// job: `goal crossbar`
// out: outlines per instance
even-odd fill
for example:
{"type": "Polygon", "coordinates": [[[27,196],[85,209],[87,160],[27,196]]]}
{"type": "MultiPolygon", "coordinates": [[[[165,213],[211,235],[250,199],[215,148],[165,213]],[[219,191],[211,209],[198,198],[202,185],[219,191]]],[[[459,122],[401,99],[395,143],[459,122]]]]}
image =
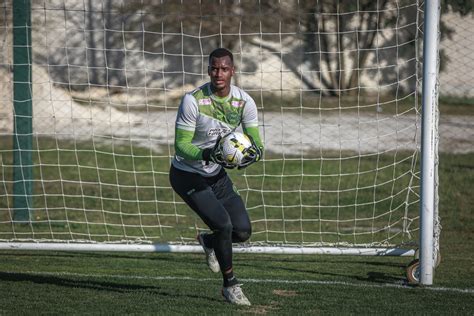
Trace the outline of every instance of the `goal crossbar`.
{"type": "MultiPolygon", "coordinates": [[[[43,243],[21,242],[8,242],[4,243],[0,243],[0,250],[37,250],[60,251],[88,251],[92,252],[97,251],[102,252],[154,252],[161,253],[165,252],[182,253],[198,253],[203,251],[202,246],[190,245],[152,244],[100,244],[78,243],[43,243]]],[[[368,256],[412,256],[416,253],[414,249],[390,248],[346,248],[324,247],[299,247],[277,246],[266,247],[264,246],[238,247],[233,247],[233,252],[238,253],[267,254],[298,255],[345,255],[368,256]]]]}

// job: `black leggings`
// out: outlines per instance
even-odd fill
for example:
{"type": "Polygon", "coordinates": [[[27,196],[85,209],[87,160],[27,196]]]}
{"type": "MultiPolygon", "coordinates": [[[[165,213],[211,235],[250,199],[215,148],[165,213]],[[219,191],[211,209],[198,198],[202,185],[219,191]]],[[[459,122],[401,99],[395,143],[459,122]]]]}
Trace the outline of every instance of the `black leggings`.
{"type": "Polygon", "coordinates": [[[251,234],[251,223],[245,206],[240,196],[235,190],[233,184],[224,169],[221,169],[220,173],[212,177],[205,177],[198,174],[184,171],[171,166],[169,176],[171,185],[175,191],[198,215],[213,232],[211,240],[206,240],[206,243],[214,249],[222,272],[229,271],[232,267],[232,242],[243,242],[249,239],[251,234]]]}

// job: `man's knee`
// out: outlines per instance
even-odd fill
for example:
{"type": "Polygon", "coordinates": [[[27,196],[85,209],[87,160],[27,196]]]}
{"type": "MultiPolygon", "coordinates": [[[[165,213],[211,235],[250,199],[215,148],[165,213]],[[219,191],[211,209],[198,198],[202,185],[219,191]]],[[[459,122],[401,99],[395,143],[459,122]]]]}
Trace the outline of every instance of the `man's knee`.
{"type": "Polygon", "coordinates": [[[214,234],[217,234],[221,236],[225,236],[229,238],[231,238],[231,237],[233,233],[233,227],[231,222],[230,221],[223,223],[220,223],[220,225],[214,229],[213,228],[214,234]]]}
{"type": "Polygon", "coordinates": [[[249,230],[245,230],[235,231],[233,233],[233,241],[236,242],[243,242],[247,241],[250,237],[251,235],[251,229],[247,229],[249,230]]]}

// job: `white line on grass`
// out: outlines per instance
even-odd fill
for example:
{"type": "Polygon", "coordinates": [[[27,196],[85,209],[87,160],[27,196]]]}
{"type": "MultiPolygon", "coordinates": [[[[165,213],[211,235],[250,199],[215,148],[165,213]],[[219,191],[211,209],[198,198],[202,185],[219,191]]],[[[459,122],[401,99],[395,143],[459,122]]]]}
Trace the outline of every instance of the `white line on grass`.
{"type": "MultiPolygon", "coordinates": [[[[449,292],[474,294],[474,288],[468,288],[464,289],[460,288],[436,287],[416,287],[399,284],[384,283],[382,284],[355,283],[340,281],[305,280],[266,279],[239,278],[240,281],[248,283],[265,283],[288,284],[303,284],[326,285],[337,285],[367,288],[393,288],[411,290],[426,290],[440,292],[449,292]]],[[[26,271],[10,271],[2,273],[15,274],[26,274],[52,276],[64,276],[88,278],[106,278],[129,279],[158,280],[194,281],[198,282],[221,281],[217,278],[198,278],[179,276],[148,276],[104,274],[86,274],[63,272],[48,272],[26,271]]]]}

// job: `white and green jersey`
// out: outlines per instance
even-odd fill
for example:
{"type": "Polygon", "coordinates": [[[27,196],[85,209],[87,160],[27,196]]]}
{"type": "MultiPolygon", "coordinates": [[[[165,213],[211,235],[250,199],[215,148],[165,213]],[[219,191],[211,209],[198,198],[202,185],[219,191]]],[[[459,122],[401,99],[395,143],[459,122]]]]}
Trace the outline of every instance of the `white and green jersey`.
{"type": "Polygon", "coordinates": [[[218,136],[226,133],[234,129],[241,124],[245,133],[251,134],[258,146],[263,147],[258,131],[258,118],[256,105],[253,99],[243,90],[235,86],[231,85],[230,94],[226,97],[219,97],[212,94],[209,82],[191,92],[185,94],[182,100],[177,113],[176,126],[175,148],[176,154],[172,162],[173,166],[182,170],[201,174],[205,176],[212,176],[218,173],[221,167],[220,165],[210,162],[208,163],[202,160],[202,150],[214,146],[218,136]]]}

